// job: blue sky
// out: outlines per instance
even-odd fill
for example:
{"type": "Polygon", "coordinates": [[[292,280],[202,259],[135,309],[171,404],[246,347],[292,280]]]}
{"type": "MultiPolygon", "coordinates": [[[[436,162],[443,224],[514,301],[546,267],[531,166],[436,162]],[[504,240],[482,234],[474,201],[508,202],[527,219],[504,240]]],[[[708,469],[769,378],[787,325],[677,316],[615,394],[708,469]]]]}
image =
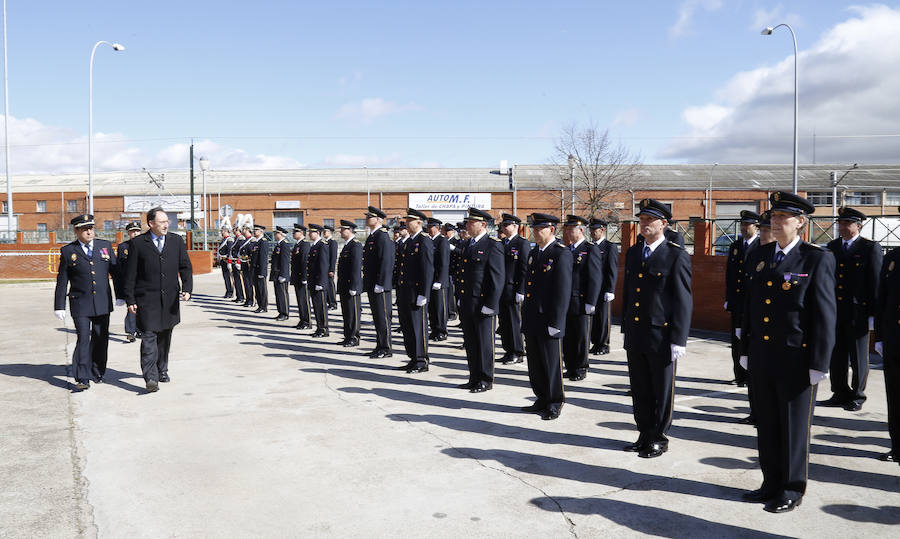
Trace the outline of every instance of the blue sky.
{"type": "Polygon", "coordinates": [[[94,122],[97,171],[186,166],[185,144],[193,137],[214,168],[485,166],[496,166],[501,159],[524,164],[547,162],[561,128],[568,123],[593,121],[650,163],[712,162],[791,162],[793,70],[790,34],[782,29],[765,38],[758,33],[762,25],[790,22],[797,32],[801,51],[801,162],[812,162],[811,133],[817,132],[817,162],[897,162],[896,138],[834,139],[835,135],[900,134],[897,100],[900,47],[893,22],[900,21],[900,4],[875,4],[860,8],[834,1],[784,2],[700,0],[665,2],[215,2],[8,1],[11,166],[13,173],[86,172],[88,62],[92,45],[99,39],[122,42],[125,52],[99,48],[94,65],[94,122]]]}

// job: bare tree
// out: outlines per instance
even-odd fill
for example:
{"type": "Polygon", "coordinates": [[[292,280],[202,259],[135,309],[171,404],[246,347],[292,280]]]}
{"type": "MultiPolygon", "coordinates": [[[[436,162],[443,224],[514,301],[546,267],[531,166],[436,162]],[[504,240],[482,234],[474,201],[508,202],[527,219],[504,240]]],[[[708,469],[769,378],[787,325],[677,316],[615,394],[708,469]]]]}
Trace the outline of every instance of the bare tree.
{"type": "Polygon", "coordinates": [[[575,201],[575,210],[580,210],[584,215],[618,220],[620,216],[613,199],[616,194],[631,189],[642,167],[641,158],[620,143],[614,145],[609,139],[608,130],[601,131],[595,122],[589,122],[584,128],[574,122],[564,127],[559,138],[556,142],[553,155],[550,160],[555,170],[550,174],[551,189],[561,191],[565,206],[571,209],[572,183],[572,169],[570,165],[574,165],[575,201]]]}

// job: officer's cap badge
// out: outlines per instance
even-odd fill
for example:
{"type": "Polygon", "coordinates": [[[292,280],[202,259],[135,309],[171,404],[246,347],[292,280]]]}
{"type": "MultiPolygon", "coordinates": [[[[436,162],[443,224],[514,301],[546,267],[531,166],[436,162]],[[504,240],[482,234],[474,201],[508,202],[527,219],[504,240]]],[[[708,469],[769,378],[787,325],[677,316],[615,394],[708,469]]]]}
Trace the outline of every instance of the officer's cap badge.
{"type": "Polygon", "coordinates": [[[781,197],[779,192],[777,192],[773,194],[773,200],[775,201],[779,201],[781,197]]]}

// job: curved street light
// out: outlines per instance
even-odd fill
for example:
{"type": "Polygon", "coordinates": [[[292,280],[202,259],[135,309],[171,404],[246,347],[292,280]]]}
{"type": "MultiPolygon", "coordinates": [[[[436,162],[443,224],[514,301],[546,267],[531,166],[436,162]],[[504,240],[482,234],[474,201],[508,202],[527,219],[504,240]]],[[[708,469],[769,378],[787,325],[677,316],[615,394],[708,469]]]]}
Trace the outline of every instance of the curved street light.
{"type": "Polygon", "coordinates": [[[761,32],[762,35],[771,35],[776,28],[783,27],[787,28],[790,32],[793,40],[794,52],[794,108],[793,169],[793,191],[796,195],[798,191],[798,170],[797,166],[798,146],[798,49],[796,36],[792,27],[788,24],[783,23],[773,27],[766,27],[761,32]]]}
{"type": "Polygon", "coordinates": [[[109,46],[115,51],[124,51],[125,47],[118,43],[112,43],[101,40],[94,44],[90,57],[89,72],[89,145],[88,149],[89,167],[89,176],[88,197],[89,211],[86,213],[94,214],[93,185],[93,145],[92,112],[93,68],[93,63],[95,54],[98,47],[104,44],[109,46]]]}

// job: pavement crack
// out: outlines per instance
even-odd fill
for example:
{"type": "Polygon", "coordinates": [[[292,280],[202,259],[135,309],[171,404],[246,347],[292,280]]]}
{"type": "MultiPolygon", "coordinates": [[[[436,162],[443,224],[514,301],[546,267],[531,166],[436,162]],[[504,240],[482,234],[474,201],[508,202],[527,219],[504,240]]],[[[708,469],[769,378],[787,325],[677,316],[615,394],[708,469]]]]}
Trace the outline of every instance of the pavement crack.
{"type": "MultiPolygon", "coordinates": [[[[78,537],[97,537],[99,532],[94,519],[94,509],[88,499],[89,481],[84,474],[84,465],[85,457],[76,435],[77,428],[76,419],[76,405],[71,391],[67,399],[67,411],[70,457],[73,481],[73,496],[76,508],[75,523],[78,537]]],[[[66,331],[66,345],[62,352],[68,362],[69,335],[66,331]]]]}

